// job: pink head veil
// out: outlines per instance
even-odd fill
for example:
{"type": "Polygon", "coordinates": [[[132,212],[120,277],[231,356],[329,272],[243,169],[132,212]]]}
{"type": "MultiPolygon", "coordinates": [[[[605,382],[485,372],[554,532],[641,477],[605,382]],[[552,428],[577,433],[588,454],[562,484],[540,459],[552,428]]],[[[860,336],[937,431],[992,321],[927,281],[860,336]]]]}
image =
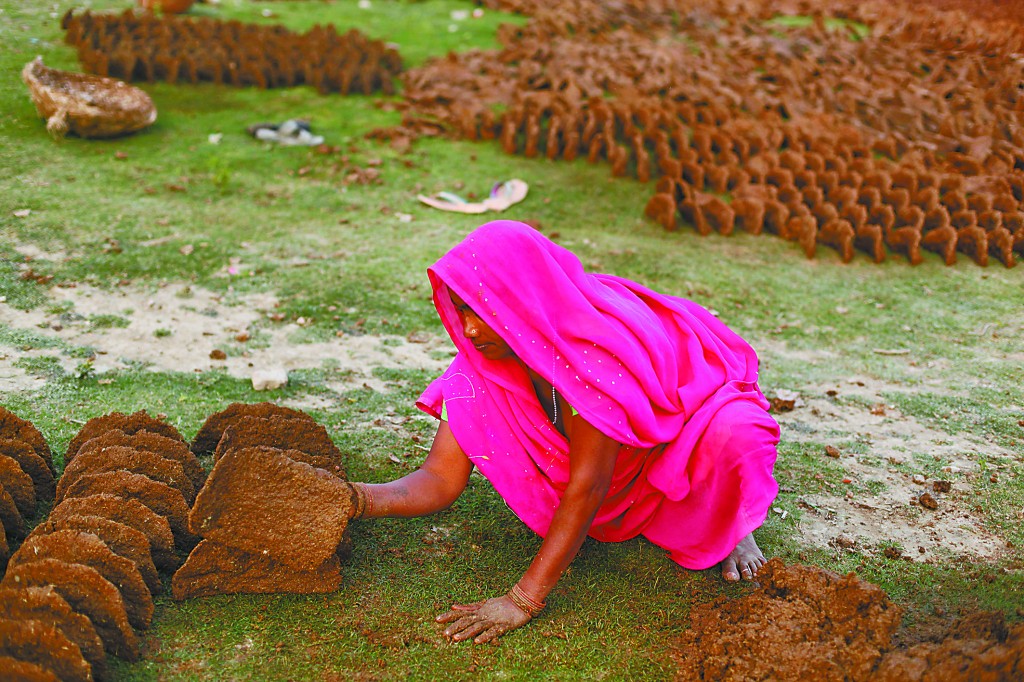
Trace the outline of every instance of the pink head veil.
{"type": "Polygon", "coordinates": [[[527,225],[513,221],[495,221],[479,226],[428,270],[436,309],[463,359],[487,383],[511,391],[522,389],[522,373],[514,361],[490,361],[479,354],[464,336],[447,290],[454,291],[507,342],[522,362],[548,380],[585,419],[607,435],[628,446],[650,447],[676,440],[688,419],[723,386],[732,382],[755,383],[758,361],[750,346],[702,307],[680,298],[660,294],[615,275],[587,274],[576,256],[527,225]]]}

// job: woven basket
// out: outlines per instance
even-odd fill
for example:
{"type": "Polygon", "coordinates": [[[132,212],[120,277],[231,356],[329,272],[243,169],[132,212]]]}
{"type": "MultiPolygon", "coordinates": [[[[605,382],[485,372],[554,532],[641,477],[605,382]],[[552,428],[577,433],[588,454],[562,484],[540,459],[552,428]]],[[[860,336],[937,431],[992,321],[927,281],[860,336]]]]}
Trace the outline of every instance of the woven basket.
{"type": "Polygon", "coordinates": [[[156,108],[148,94],[117,79],[62,71],[45,67],[40,56],[23,67],[22,78],[29,89],[32,100],[39,114],[47,120],[47,129],[54,137],[59,138],[70,132],[85,138],[108,138],[133,133],[152,124],[157,118],[156,108]]]}

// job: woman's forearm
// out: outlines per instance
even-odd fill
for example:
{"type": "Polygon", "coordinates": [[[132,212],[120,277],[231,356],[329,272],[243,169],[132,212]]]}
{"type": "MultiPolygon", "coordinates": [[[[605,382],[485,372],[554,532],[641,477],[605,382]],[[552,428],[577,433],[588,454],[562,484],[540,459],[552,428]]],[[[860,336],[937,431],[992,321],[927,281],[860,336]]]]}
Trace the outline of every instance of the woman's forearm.
{"type": "Polygon", "coordinates": [[[462,491],[446,481],[423,469],[419,469],[401,478],[384,484],[363,484],[370,500],[363,518],[398,517],[412,517],[428,515],[448,508],[457,498],[462,491]]]}
{"type": "Polygon", "coordinates": [[[607,486],[601,487],[586,486],[574,491],[571,485],[566,491],[553,518],[547,535],[533,561],[519,583],[520,587],[535,600],[544,601],[581,548],[594,517],[607,492],[607,486]]]}

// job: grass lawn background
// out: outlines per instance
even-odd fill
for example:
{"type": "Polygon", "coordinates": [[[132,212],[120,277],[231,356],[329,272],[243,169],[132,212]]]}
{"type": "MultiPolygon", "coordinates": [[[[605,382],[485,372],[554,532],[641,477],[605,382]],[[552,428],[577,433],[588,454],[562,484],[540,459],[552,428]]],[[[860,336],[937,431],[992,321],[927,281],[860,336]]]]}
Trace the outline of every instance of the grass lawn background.
{"type": "MultiPolygon", "coordinates": [[[[518,176],[531,184],[529,199],[502,217],[533,220],[580,256],[587,268],[621,275],[712,308],[762,353],[761,388],[805,390],[854,375],[901,387],[889,397],[902,412],[943,433],[972,433],[1013,453],[995,483],[982,475],[969,480],[986,527],[1013,545],[996,564],[957,558],[931,565],[888,558],[879,552],[800,546],[793,537],[801,516],[796,499],[824,484],[814,474],[843,477],[819,455],[825,444],[783,442],[777,467],[787,518],[772,514],[757,537],[767,554],[858,574],[882,587],[907,610],[908,628],[934,622],[959,609],[992,608],[1019,619],[1023,600],[1024,420],[1024,269],[978,268],[967,258],[948,268],[932,253],[916,268],[897,255],[877,266],[861,254],[845,266],[829,248],[807,261],[797,245],[765,236],[700,237],[690,229],[668,234],[641,214],[653,187],[610,177],[608,166],[507,157],[497,144],[425,138],[404,155],[363,135],[401,120],[379,97],[319,95],[309,88],[263,91],[219,86],[144,84],[160,111],[156,125],[138,135],[110,141],[50,140],[18,76],[23,65],[39,53],[50,66],[78,70],[75,53],[61,42],[60,15],[78,3],[0,1],[0,293],[9,305],[25,309],[46,305],[45,288],[19,278],[17,245],[29,244],[67,257],[32,265],[58,282],[147,288],[180,281],[226,293],[274,292],[287,318],[311,317],[310,340],[347,333],[444,333],[431,304],[424,269],[477,224],[478,218],[435,211],[417,204],[416,193],[462,188],[483,195],[494,181],[518,176]],[[341,160],[302,148],[270,148],[247,137],[247,124],[304,116],[357,167],[379,167],[383,184],[347,185],[330,168],[341,160]],[[345,257],[312,259],[306,268],[287,267],[290,260],[337,252],[345,257]],[[241,276],[224,275],[234,257],[249,266],[241,276]],[[806,359],[816,348],[830,351],[828,363],[806,359]],[[893,356],[873,352],[894,347],[910,352],[893,356]],[[171,236],[157,247],[142,243],[171,236]]],[[[555,591],[545,615],[493,646],[449,645],[431,619],[453,602],[497,595],[515,584],[540,542],[513,516],[486,481],[478,476],[451,510],[427,519],[358,523],[343,590],[327,596],[230,596],[175,603],[161,596],[142,662],[131,666],[111,657],[116,679],[461,679],[479,672],[505,679],[661,679],[673,675],[669,652],[692,604],[751,589],[723,584],[716,571],[686,572],[642,539],[614,545],[589,541],[555,591]]],[[[83,420],[115,410],[162,412],[190,439],[207,416],[230,402],[326,395],[334,406],[312,411],[346,454],[351,479],[382,482],[412,470],[420,453],[411,437],[430,438],[430,424],[412,420],[402,434],[353,426],[386,413],[414,415],[413,401],[432,376],[415,371],[382,371],[393,390],[329,394],[330,367],[294,373],[288,387],[266,395],[223,373],[152,373],[138,366],[106,377],[74,376],[42,363],[32,369],[50,379],[40,391],[2,396],[3,404],[38,425],[59,457],[83,420]]],[[[364,10],[354,2],[223,2],[197,6],[191,14],[286,25],[296,31],[329,22],[396,43],[408,67],[451,50],[494,47],[497,24],[525,19],[487,11],[482,19],[452,20],[452,10],[473,10],[471,2],[375,0],[364,10]]],[[[0,325],[0,349],[40,342],[0,325]]],[[[92,9],[126,8],[128,1],[93,0],[92,9]]]]}

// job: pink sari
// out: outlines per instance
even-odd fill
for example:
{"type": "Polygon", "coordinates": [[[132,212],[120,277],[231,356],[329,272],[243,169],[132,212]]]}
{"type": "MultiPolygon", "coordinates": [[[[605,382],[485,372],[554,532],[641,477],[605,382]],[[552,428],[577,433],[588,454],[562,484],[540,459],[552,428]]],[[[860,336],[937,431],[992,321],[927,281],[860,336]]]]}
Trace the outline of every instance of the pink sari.
{"type": "Polygon", "coordinates": [[[609,492],[588,533],[601,541],[622,541],[641,534],[669,551],[671,558],[687,568],[704,569],[721,561],[743,537],[762,524],[779,487],[772,476],[779,431],[757,386],[757,356],[748,344],[703,308],[687,300],[660,294],[621,277],[585,273],[577,257],[521,222],[495,221],[479,227],[428,270],[435,306],[459,352],[446,372],[427,387],[417,405],[437,418],[445,405],[451,430],[462,449],[514,511],[532,530],[544,537],[569,479],[569,441],[551,425],[524,370],[515,360],[487,360],[463,337],[457,312],[448,297],[451,289],[503,338],[526,365],[551,382],[582,418],[621,444],[609,492]]]}

